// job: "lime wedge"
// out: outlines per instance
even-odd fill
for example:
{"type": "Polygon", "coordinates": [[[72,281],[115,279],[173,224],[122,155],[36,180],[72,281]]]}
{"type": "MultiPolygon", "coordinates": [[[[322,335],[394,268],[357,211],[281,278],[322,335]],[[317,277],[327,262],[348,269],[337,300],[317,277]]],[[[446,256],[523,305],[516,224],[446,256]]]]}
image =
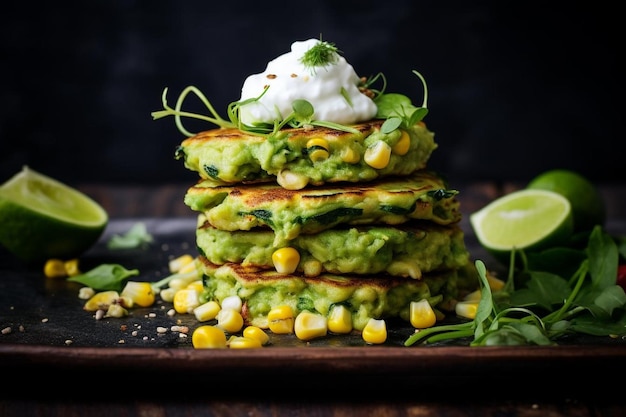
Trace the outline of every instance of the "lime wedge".
{"type": "Polygon", "coordinates": [[[108,214],[98,203],[79,191],[51,178],[24,166],[22,170],[0,186],[0,243],[16,256],[26,262],[37,262],[52,258],[69,259],[79,256],[93,245],[100,237],[108,222],[108,214]]]}
{"type": "Polygon", "coordinates": [[[470,223],[481,245],[496,255],[510,253],[513,249],[531,251],[539,250],[564,243],[573,233],[573,218],[571,205],[568,199],[558,193],[546,190],[530,189],[524,189],[510,193],[495,200],[478,211],[470,215],[470,223]]]}
{"type": "Polygon", "coordinates": [[[572,206],[575,232],[592,230],[595,225],[604,225],[606,218],[606,209],[603,197],[597,187],[588,179],[578,172],[565,169],[553,169],[542,173],[538,175],[529,182],[526,188],[540,189],[553,191],[562,195],[567,198],[572,206]]]}

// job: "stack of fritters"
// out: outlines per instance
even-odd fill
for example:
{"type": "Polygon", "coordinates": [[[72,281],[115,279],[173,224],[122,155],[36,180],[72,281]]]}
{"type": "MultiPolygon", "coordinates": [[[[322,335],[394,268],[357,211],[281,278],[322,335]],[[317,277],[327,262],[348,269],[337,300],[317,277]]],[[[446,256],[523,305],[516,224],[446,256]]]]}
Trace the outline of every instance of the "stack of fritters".
{"type": "Polygon", "coordinates": [[[471,287],[465,272],[470,260],[459,224],[461,217],[456,191],[447,189],[444,180],[426,168],[428,159],[437,146],[433,135],[423,123],[386,133],[381,132],[382,119],[353,126],[359,133],[323,128],[284,129],[277,134],[262,136],[231,129],[217,129],[201,133],[182,141],[176,156],[183,159],[187,168],[199,173],[200,179],[185,195],[185,204],[199,213],[196,240],[205,275],[205,286],[210,298],[220,302],[227,296],[238,295],[244,303],[243,314],[246,323],[267,328],[267,315],[272,308],[288,303],[295,311],[314,310],[325,316],[334,304],[343,304],[351,311],[354,329],[362,330],[369,318],[399,317],[408,320],[410,302],[426,298],[443,310],[451,308],[460,288],[471,287]],[[276,250],[293,247],[300,256],[293,272],[278,272],[272,256],[276,250]]]}

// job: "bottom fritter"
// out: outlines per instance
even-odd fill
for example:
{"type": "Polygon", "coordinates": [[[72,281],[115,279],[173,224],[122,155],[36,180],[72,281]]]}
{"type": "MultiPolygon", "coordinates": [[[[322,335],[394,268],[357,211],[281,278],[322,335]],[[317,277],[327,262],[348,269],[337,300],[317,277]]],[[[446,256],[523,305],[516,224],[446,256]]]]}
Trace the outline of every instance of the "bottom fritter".
{"type": "Polygon", "coordinates": [[[410,302],[426,299],[436,308],[442,311],[452,311],[455,301],[466,292],[475,289],[478,283],[476,272],[471,264],[463,268],[432,274],[425,274],[420,280],[378,276],[366,276],[323,274],[315,277],[281,274],[273,270],[264,270],[235,263],[216,265],[199,256],[204,275],[204,284],[206,300],[214,300],[221,303],[224,298],[235,295],[239,296],[243,302],[242,314],[246,323],[268,329],[267,316],[271,309],[283,305],[289,305],[296,313],[306,310],[314,311],[327,316],[332,306],[339,304],[346,306],[352,315],[353,327],[360,332],[371,317],[376,319],[398,317],[408,321],[410,302]]]}

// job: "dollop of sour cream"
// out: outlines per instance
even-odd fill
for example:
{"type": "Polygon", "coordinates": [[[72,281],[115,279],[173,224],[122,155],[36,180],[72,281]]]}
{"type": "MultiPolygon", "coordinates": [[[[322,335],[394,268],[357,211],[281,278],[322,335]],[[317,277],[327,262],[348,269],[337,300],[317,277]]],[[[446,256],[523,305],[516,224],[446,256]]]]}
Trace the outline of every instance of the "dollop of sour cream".
{"type": "Polygon", "coordinates": [[[320,41],[316,39],[294,42],[291,46],[291,51],[280,56],[269,62],[264,72],[251,75],[244,81],[240,100],[260,97],[266,86],[270,87],[259,100],[240,107],[240,118],[243,123],[250,125],[261,123],[273,124],[276,119],[281,120],[293,112],[292,103],[298,99],[304,99],[311,103],[314,109],[313,119],[345,124],[351,124],[372,119],[377,114],[377,107],[372,100],[358,90],[359,77],[352,66],[338,53],[335,61],[324,66],[307,67],[300,61],[305,53],[320,41]]]}

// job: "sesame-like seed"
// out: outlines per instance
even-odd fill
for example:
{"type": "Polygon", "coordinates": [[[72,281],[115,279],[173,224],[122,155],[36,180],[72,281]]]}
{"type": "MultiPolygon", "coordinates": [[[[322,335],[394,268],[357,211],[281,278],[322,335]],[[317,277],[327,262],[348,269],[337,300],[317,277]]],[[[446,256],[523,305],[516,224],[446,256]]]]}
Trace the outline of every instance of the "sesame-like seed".
{"type": "Polygon", "coordinates": [[[154,318],[156,317],[156,313],[155,313],[152,312],[147,315],[149,316],[147,317],[154,318]]]}
{"type": "Polygon", "coordinates": [[[125,340],[124,339],[120,339],[118,342],[118,344],[125,344],[125,340]]]}
{"type": "Polygon", "coordinates": [[[24,326],[23,325],[19,325],[19,332],[24,332],[25,330],[24,326]]]}
{"type": "Polygon", "coordinates": [[[179,333],[179,338],[187,338],[188,336],[187,334],[183,333],[179,333]]]}
{"type": "Polygon", "coordinates": [[[70,339],[66,339],[64,343],[68,346],[72,344],[74,342],[70,339]]]}
{"type": "Polygon", "coordinates": [[[105,315],[105,311],[100,309],[101,310],[97,310],[95,314],[95,319],[97,320],[101,320],[105,315]]]}
{"type": "Polygon", "coordinates": [[[176,313],[175,309],[170,309],[167,311],[167,315],[171,317],[175,315],[176,313]]]}
{"type": "Polygon", "coordinates": [[[48,318],[45,318],[40,321],[43,323],[47,323],[48,322],[48,318]]]}
{"type": "Polygon", "coordinates": [[[297,74],[293,73],[289,76],[291,76],[291,78],[296,78],[299,76],[297,74]]]}
{"type": "Polygon", "coordinates": [[[10,334],[12,332],[12,328],[10,327],[5,327],[7,328],[3,328],[1,332],[3,334],[10,334]]]}
{"type": "Polygon", "coordinates": [[[141,339],[145,341],[148,340],[148,336],[145,336],[141,339]]]}
{"type": "Polygon", "coordinates": [[[275,74],[268,74],[266,77],[269,79],[276,79],[277,77],[277,75],[275,74]]]}
{"type": "Polygon", "coordinates": [[[157,327],[157,333],[161,334],[166,333],[168,329],[164,327],[159,327],[161,326],[157,327]]]}
{"type": "Polygon", "coordinates": [[[122,331],[126,331],[127,330],[127,326],[126,324],[122,324],[120,327],[121,332],[122,331]]]}
{"type": "Polygon", "coordinates": [[[136,330],[132,331],[131,334],[132,336],[136,336],[138,335],[138,331],[136,330]]]}

